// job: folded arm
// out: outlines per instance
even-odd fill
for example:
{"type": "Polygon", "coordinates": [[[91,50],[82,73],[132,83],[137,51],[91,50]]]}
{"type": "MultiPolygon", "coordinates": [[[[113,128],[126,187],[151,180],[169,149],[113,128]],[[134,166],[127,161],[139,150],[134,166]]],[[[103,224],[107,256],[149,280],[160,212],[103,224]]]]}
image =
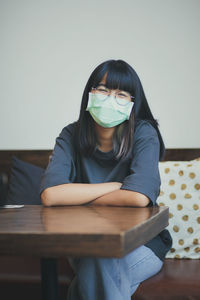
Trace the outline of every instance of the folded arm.
{"type": "Polygon", "coordinates": [[[124,206],[134,206],[143,207],[148,205],[149,201],[148,197],[140,193],[134,192],[135,191],[121,190],[120,188],[122,184],[118,182],[107,182],[109,183],[88,184],[74,183],[68,184],[64,184],[56,186],[51,187],[44,190],[41,195],[42,204],[46,206],[67,205],[81,205],[85,204],[93,205],[124,206]]]}
{"type": "Polygon", "coordinates": [[[111,192],[96,199],[89,204],[90,205],[99,205],[118,206],[123,206],[146,207],[149,203],[150,201],[148,197],[143,194],[134,191],[124,190],[120,190],[119,188],[119,190],[111,192]]]}
{"type": "Polygon", "coordinates": [[[62,205],[80,205],[88,203],[106,194],[120,189],[122,183],[116,182],[109,182],[107,183],[88,184],[76,183],[71,183],[63,184],[47,188],[41,193],[41,198],[43,205],[47,206],[62,205]]]}

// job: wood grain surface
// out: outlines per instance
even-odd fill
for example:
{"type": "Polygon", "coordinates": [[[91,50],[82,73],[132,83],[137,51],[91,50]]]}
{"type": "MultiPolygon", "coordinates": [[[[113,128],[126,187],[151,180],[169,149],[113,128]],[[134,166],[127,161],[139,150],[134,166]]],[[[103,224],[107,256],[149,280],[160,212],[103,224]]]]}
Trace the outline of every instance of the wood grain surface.
{"type": "Polygon", "coordinates": [[[20,255],[49,257],[78,256],[122,257],[140,245],[144,244],[155,236],[168,225],[168,207],[145,207],[147,208],[95,206],[80,206],[46,207],[38,205],[28,205],[23,208],[17,209],[0,209],[0,255],[20,255]]]}

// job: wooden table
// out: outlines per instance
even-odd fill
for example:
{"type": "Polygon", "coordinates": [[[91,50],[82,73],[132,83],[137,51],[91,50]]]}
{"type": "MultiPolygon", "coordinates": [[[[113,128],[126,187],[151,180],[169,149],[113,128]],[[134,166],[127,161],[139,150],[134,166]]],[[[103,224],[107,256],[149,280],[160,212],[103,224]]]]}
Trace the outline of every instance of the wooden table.
{"type": "Polygon", "coordinates": [[[57,299],[57,279],[55,275],[55,258],[63,256],[85,256],[108,257],[122,257],[141,245],[145,244],[165,228],[168,224],[168,207],[149,207],[144,208],[122,207],[100,206],[73,206],[53,207],[33,206],[29,205],[19,209],[0,209],[0,255],[38,256],[42,258],[42,271],[43,293],[44,299],[57,299]],[[49,289],[49,281],[54,280],[54,285],[50,284],[52,289],[49,289]]]}

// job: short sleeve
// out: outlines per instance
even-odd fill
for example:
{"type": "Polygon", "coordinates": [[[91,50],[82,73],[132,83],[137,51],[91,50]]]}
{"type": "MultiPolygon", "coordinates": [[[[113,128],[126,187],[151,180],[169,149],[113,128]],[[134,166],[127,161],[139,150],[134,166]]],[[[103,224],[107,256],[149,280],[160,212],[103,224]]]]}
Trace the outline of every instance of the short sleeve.
{"type": "Polygon", "coordinates": [[[136,128],[134,136],[133,155],[130,167],[130,174],[124,180],[122,184],[121,189],[130,190],[138,192],[143,194],[147,196],[151,201],[150,205],[155,205],[158,195],[159,197],[161,180],[160,179],[159,166],[158,168],[159,163],[160,143],[156,129],[147,121],[142,120],[136,128]]]}
{"type": "Polygon", "coordinates": [[[56,143],[49,163],[42,177],[41,181],[40,190],[40,195],[44,189],[54,186],[62,184],[71,183],[75,181],[76,174],[75,161],[75,153],[73,145],[73,139],[72,137],[73,135],[70,124],[64,128],[60,134],[56,139],[56,143]]]}

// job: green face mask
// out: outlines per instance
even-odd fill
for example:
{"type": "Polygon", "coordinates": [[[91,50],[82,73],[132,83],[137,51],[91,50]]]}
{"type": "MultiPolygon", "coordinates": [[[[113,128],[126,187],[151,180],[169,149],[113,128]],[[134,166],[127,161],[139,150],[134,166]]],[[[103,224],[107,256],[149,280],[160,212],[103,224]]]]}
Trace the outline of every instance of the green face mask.
{"type": "Polygon", "coordinates": [[[134,104],[133,102],[129,102],[126,100],[118,98],[114,98],[113,96],[107,96],[106,100],[101,100],[98,96],[97,94],[89,93],[89,97],[88,104],[86,110],[87,111],[89,111],[94,120],[101,126],[106,128],[110,128],[116,126],[129,119],[131,112],[132,108],[134,104]]]}

